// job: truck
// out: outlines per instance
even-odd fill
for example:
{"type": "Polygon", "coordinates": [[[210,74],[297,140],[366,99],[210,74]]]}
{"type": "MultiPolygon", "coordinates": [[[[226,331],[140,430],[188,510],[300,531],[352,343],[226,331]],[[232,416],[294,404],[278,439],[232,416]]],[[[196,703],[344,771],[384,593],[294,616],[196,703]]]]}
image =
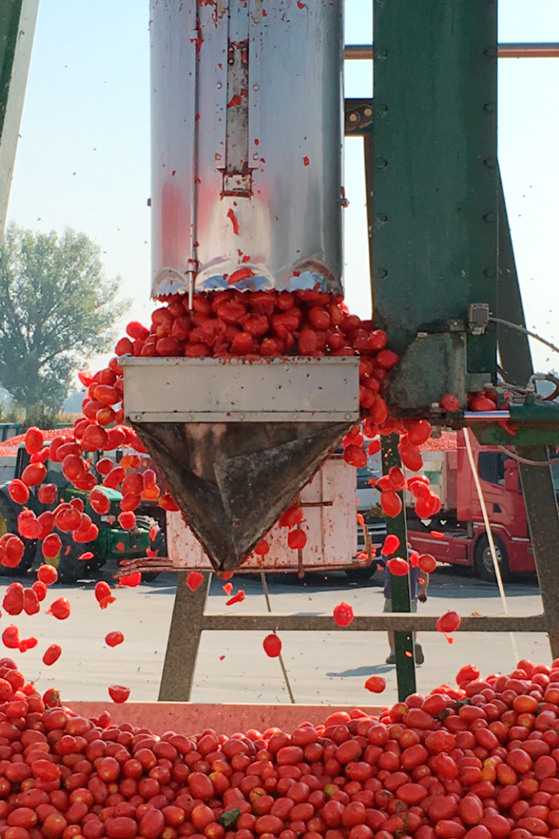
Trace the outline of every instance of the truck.
{"type": "MultiPolygon", "coordinates": [[[[441,437],[429,440],[422,452],[424,463],[424,473],[428,476],[435,491],[440,495],[442,503],[440,512],[430,521],[420,521],[414,513],[412,505],[408,503],[408,537],[413,549],[421,554],[429,553],[439,562],[471,568],[485,581],[495,582],[495,574],[480,503],[465,447],[464,431],[442,431],[441,437]]],[[[521,484],[518,463],[506,448],[497,446],[482,446],[470,435],[474,457],[503,579],[508,580],[519,574],[535,573],[536,569],[521,484]]],[[[559,491],[559,456],[551,468],[556,496],[559,491]]]]}
{"type": "MultiPolygon", "coordinates": [[[[68,533],[59,532],[63,545],[60,554],[47,562],[57,567],[60,583],[75,583],[78,579],[95,575],[110,559],[119,561],[144,557],[148,547],[160,556],[166,556],[165,525],[165,512],[156,504],[144,501],[136,511],[136,526],[130,530],[123,529],[118,522],[122,497],[118,490],[100,487],[110,500],[110,508],[106,515],[98,515],[89,504],[89,493],[72,486],[63,475],[61,464],[46,460],[47,483],[54,483],[59,489],[59,500],[68,502],[78,497],[84,502],[85,510],[99,529],[99,535],[94,542],[86,544],[76,544],[68,533]],[[78,559],[85,552],[93,554],[88,561],[78,559]]],[[[17,517],[22,508],[11,499],[8,489],[10,481],[21,476],[29,461],[29,455],[23,445],[24,434],[13,437],[0,445],[0,535],[9,532],[17,533],[17,517]]],[[[25,550],[22,560],[15,569],[0,565],[0,576],[20,576],[43,561],[40,542],[24,539],[25,550]]],[[[46,510],[53,510],[58,502],[46,506],[39,501],[36,491],[32,490],[26,505],[38,515],[46,510]]],[[[46,444],[64,429],[44,431],[46,444]]],[[[118,463],[127,450],[119,449],[108,453],[118,463]]],[[[143,574],[144,581],[153,581],[159,575],[155,572],[143,574]]]]}

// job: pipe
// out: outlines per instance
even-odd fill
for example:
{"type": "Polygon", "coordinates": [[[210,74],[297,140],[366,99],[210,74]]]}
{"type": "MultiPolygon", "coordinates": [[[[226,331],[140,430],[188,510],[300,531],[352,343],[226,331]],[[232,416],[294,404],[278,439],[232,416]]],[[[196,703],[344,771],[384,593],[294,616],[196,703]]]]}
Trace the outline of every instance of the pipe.
{"type": "Polygon", "coordinates": [[[497,410],[495,411],[465,411],[463,414],[463,419],[467,422],[493,422],[506,421],[510,420],[510,411],[504,410],[501,411],[497,410]]]}
{"type": "MultiPolygon", "coordinates": [[[[547,43],[503,43],[497,45],[498,55],[499,58],[555,58],[559,57],[559,43],[555,42],[549,42],[547,43]]],[[[373,45],[347,45],[345,48],[345,60],[372,60],[373,56],[373,45]]]]}

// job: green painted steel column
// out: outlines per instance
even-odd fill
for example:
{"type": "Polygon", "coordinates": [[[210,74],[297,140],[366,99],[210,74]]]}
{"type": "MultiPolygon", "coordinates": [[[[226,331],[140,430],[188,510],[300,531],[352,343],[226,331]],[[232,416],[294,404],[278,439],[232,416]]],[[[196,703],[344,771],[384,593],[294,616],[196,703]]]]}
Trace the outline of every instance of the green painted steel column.
{"type": "MultiPolygon", "coordinates": [[[[409,695],[416,692],[416,682],[413,637],[413,633],[395,632],[396,669],[399,701],[403,701],[409,695]]],[[[409,575],[403,576],[396,576],[391,573],[391,584],[392,606],[394,612],[411,612],[410,589],[409,575]]],[[[396,535],[400,541],[400,547],[397,554],[407,559],[407,534],[406,519],[403,492],[398,493],[402,503],[402,512],[394,518],[387,517],[387,534],[396,535]]],[[[401,462],[397,447],[399,439],[397,434],[382,437],[382,455],[383,473],[387,474],[393,466],[401,467],[401,462]]]]}
{"type": "Polygon", "coordinates": [[[7,205],[14,164],[30,59],[30,55],[38,10],[39,0],[0,0],[0,248],[3,240],[7,205]]]}
{"type": "MultiPolygon", "coordinates": [[[[447,329],[449,321],[468,323],[469,303],[486,303],[495,312],[497,289],[497,192],[498,182],[496,122],[497,0],[374,0],[374,147],[373,192],[374,212],[372,221],[374,305],[376,323],[388,331],[392,347],[402,355],[419,333],[433,333],[447,329]]],[[[487,380],[494,378],[496,367],[496,331],[493,327],[484,335],[468,337],[468,373],[487,374],[487,380]]],[[[443,387],[445,372],[441,368],[439,376],[443,387]]]]}

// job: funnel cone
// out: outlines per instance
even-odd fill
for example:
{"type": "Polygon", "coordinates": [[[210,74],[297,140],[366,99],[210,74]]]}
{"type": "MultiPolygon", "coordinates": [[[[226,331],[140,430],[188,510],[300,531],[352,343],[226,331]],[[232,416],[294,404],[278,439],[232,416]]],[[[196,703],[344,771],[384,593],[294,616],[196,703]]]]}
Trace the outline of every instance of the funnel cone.
{"type": "Polygon", "coordinates": [[[150,422],[136,423],[135,427],[148,451],[164,472],[176,502],[194,532],[202,544],[215,569],[219,571],[233,570],[238,567],[316,471],[323,460],[352,426],[354,422],[150,422]]]}

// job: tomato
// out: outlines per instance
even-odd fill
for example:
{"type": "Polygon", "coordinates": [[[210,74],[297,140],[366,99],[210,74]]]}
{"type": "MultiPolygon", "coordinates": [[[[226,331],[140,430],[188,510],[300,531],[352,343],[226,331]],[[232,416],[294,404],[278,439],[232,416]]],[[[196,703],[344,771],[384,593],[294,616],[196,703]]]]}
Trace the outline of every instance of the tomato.
{"type": "Polygon", "coordinates": [[[42,659],[44,664],[48,666],[53,665],[57,661],[60,656],[62,652],[62,648],[57,644],[51,644],[47,649],[44,654],[42,659]]]}
{"type": "Polygon", "coordinates": [[[29,499],[29,489],[26,483],[18,479],[14,479],[8,484],[8,489],[10,496],[15,503],[20,504],[25,504],[29,499]]]}
{"type": "MultiPolygon", "coordinates": [[[[61,552],[62,544],[60,537],[56,533],[51,533],[42,541],[42,552],[45,559],[51,559],[57,556],[61,552]]],[[[52,567],[50,566],[42,566],[45,567],[52,567]]]]}
{"type": "Polygon", "coordinates": [[[264,650],[269,657],[277,657],[281,654],[282,644],[281,640],[279,639],[277,635],[272,633],[265,638],[263,642],[263,646],[264,650]]]}
{"type": "Polygon", "coordinates": [[[352,607],[343,601],[334,608],[333,613],[334,622],[340,626],[348,626],[354,620],[354,612],[352,607]]]}
{"type": "Polygon", "coordinates": [[[351,465],[357,468],[365,467],[367,464],[367,455],[362,446],[359,446],[352,443],[347,446],[344,450],[344,460],[351,465]]]}
{"type": "Polygon", "coordinates": [[[39,462],[40,463],[30,463],[24,470],[21,477],[22,482],[29,487],[34,487],[39,485],[45,479],[47,472],[45,465],[39,462]]]}
{"type": "Polygon", "coordinates": [[[385,690],[386,686],[386,681],[383,677],[379,676],[371,676],[366,680],[365,684],[365,688],[370,691],[374,693],[381,693],[385,690]]]}
{"type": "Polygon", "coordinates": [[[59,620],[65,620],[70,616],[71,610],[70,603],[67,598],[61,597],[55,600],[46,612],[59,620]]]}
{"type": "Polygon", "coordinates": [[[107,608],[110,603],[115,602],[115,598],[112,596],[112,592],[109,584],[105,581],[99,581],[95,587],[95,596],[101,608],[103,609],[107,608]]]}
{"type": "Polygon", "coordinates": [[[108,646],[113,647],[121,644],[124,640],[124,636],[122,632],[116,631],[108,633],[105,637],[105,642],[108,646]]]}
{"type": "Polygon", "coordinates": [[[456,413],[460,408],[460,403],[458,399],[454,395],[450,394],[445,394],[440,400],[440,405],[446,412],[451,413],[456,413]]]}
{"type": "Polygon", "coordinates": [[[398,494],[393,490],[386,490],[381,492],[381,497],[380,501],[382,508],[386,515],[392,518],[398,516],[402,509],[402,502],[398,494]]]}
{"type": "Polygon", "coordinates": [[[130,694],[130,688],[125,687],[120,685],[111,685],[108,689],[109,694],[111,698],[115,703],[120,704],[125,702],[128,698],[130,694]]]}
{"type": "Polygon", "coordinates": [[[48,586],[53,584],[57,582],[58,576],[58,572],[53,566],[46,564],[41,565],[37,571],[38,580],[48,586]]]}
{"type": "Polygon", "coordinates": [[[444,633],[449,633],[455,631],[460,627],[461,621],[461,617],[456,611],[449,611],[437,619],[436,625],[437,631],[444,633]]]}

